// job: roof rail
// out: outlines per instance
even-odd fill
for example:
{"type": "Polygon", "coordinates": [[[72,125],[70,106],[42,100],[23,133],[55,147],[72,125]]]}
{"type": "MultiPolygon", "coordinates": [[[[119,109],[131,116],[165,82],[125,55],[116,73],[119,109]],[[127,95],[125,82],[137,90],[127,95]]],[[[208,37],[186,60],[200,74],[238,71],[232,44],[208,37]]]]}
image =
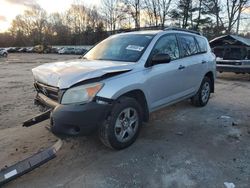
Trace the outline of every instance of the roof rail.
{"type": "Polygon", "coordinates": [[[203,34],[197,31],[191,30],[181,28],[171,27],[167,27],[169,28],[165,28],[164,31],[172,30],[181,31],[187,32],[199,35],[201,35],[203,34]]]}

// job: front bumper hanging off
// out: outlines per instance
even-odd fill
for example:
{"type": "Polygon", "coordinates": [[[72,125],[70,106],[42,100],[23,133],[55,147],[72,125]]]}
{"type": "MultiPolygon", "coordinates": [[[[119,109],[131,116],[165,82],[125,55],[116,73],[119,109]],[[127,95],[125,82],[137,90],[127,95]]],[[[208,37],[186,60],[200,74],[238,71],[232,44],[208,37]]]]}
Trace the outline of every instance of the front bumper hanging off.
{"type": "Polygon", "coordinates": [[[23,125],[25,127],[29,127],[45,120],[50,119],[50,126],[52,132],[56,134],[61,134],[74,136],[75,135],[88,135],[97,130],[99,125],[106,119],[111,110],[112,106],[112,102],[113,101],[101,98],[98,98],[98,100],[83,104],[78,104],[66,105],[60,104],[54,101],[39,92],[35,100],[37,105],[38,104],[46,107],[48,110],[24,122],[23,125]]]}
{"type": "Polygon", "coordinates": [[[36,124],[41,122],[50,118],[50,116],[52,109],[50,109],[46,111],[45,112],[38,115],[30,119],[25,121],[24,123],[23,121],[23,126],[25,127],[29,127],[36,124]]]}
{"type": "Polygon", "coordinates": [[[34,117],[23,122],[23,126],[25,127],[29,127],[46,120],[50,118],[52,110],[59,104],[40,93],[37,93],[37,95],[34,101],[35,104],[39,106],[45,107],[47,110],[44,112],[34,117]]]}

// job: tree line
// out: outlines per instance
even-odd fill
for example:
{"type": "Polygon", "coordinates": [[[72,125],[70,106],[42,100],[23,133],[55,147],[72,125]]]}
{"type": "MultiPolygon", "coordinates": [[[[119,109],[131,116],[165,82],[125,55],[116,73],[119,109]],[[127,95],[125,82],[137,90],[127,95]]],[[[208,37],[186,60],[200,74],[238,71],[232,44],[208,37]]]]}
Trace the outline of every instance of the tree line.
{"type": "MultiPolygon", "coordinates": [[[[250,0],[102,0],[99,7],[90,7],[85,5],[84,2],[79,0],[72,4],[68,10],[62,13],[55,13],[49,14],[43,9],[39,5],[35,5],[26,10],[23,14],[17,16],[12,22],[8,31],[0,34],[0,46],[31,46],[39,44],[62,45],[91,45],[105,38],[111,34],[124,31],[134,30],[138,30],[143,27],[153,28],[176,27],[190,29],[203,32],[203,34],[209,38],[213,38],[222,34],[239,33],[240,24],[244,24],[246,28],[250,28],[250,23],[249,14],[245,14],[244,12],[250,11],[250,0]]],[[[249,36],[250,34],[247,30],[243,33],[249,36]]]]}

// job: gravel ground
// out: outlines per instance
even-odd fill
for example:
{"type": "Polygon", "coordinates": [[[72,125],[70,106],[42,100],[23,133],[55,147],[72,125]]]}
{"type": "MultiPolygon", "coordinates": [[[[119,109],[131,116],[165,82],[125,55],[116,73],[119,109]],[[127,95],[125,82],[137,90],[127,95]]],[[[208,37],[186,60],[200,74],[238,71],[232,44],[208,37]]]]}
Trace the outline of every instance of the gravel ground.
{"type": "MultiPolygon", "coordinates": [[[[207,106],[203,108],[196,108],[190,105],[189,101],[184,101],[153,113],[149,122],[144,125],[137,141],[130,147],[121,151],[112,151],[101,144],[96,135],[86,137],[64,138],[64,144],[57,157],[35,170],[5,185],[7,187],[128,187],[213,187],[224,188],[224,182],[234,183],[237,188],[249,188],[250,182],[250,76],[227,73],[219,74],[216,83],[216,92],[211,98],[207,106]]],[[[10,54],[8,59],[0,58],[0,154],[0,167],[17,161],[55,142],[56,138],[44,127],[50,123],[46,121],[30,128],[24,128],[20,127],[21,122],[39,113],[38,109],[32,104],[35,93],[32,84],[31,68],[35,67],[42,63],[69,59],[79,57],[74,56],[43,54],[10,54]]]]}

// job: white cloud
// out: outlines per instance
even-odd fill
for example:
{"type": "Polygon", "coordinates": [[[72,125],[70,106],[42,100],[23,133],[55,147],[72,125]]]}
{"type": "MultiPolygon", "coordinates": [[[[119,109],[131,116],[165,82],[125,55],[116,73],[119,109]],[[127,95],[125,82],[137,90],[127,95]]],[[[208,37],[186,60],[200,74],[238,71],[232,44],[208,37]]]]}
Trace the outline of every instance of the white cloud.
{"type": "Polygon", "coordinates": [[[35,0],[5,0],[6,2],[12,4],[25,6],[29,7],[32,6],[37,5],[37,1],[35,0]]]}
{"type": "Polygon", "coordinates": [[[5,16],[1,15],[0,16],[0,22],[6,22],[7,20],[7,18],[5,16]]]}

